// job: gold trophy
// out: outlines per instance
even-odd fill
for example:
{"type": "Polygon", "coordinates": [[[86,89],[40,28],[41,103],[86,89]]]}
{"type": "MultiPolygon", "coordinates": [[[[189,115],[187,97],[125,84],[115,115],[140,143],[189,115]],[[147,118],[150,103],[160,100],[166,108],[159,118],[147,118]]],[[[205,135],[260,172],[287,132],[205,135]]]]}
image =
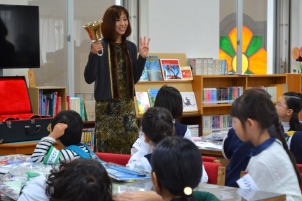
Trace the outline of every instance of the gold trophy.
{"type": "MultiPolygon", "coordinates": [[[[92,42],[101,41],[103,37],[102,36],[101,29],[100,29],[102,21],[103,20],[96,20],[98,21],[89,22],[84,25],[83,26],[83,27],[87,32],[92,42]]],[[[103,55],[103,51],[102,49],[101,53],[97,53],[98,56],[102,56],[103,55]]]]}

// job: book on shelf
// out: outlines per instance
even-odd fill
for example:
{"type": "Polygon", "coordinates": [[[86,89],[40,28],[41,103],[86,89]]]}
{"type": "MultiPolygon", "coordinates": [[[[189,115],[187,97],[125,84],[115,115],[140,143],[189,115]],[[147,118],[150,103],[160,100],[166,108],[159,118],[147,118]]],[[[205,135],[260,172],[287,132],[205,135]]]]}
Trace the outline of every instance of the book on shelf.
{"type": "Polygon", "coordinates": [[[38,109],[39,115],[44,116],[55,116],[57,113],[61,111],[61,102],[62,100],[61,96],[59,96],[57,91],[52,92],[48,92],[44,93],[43,89],[39,89],[39,107],[38,109]]]}
{"type": "Polygon", "coordinates": [[[241,86],[233,86],[231,87],[212,88],[203,88],[203,103],[204,105],[209,104],[228,104],[232,103],[235,99],[242,95],[243,91],[243,87],[241,86]]]}
{"type": "Polygon", "coordinates": [[[192,67],[192,74],[195,75],[202,75],[201,70],[202,70],[201,67],[201,58],[188,58],[187,61],[188,65],[192,67]]]}
{"type": "Polygon", "coordinates": [[[148,93],[150,105],[152,108],[154,105],[154,104],[157,94],[159,90],[158,88],[150,88],[149,90],[148,88],[148,93]]]}
{"type": "Polygon", "coordinates": [[[88,121],[95,121],[95,101],[85,101],[86,110],[87,114],[88,121]]]}
{"type": "Polygon", "coordinates": [[[210,58],[188,58],[187,60],[188,66],[189,64],[192,68],[192,74],[195,75],[223,75],[227,74],[227,60],[222,60],[210,58]]]}
{"type": "Polygon", "coordinates": [[[144,70],[140,79],[140,81],[161,81],[163,80],[161,70],[158,56],[147,56],[145,65],[144,70]]]}
{"type": "Polygon", "coordinates": [[[70,110],[76,111],[77,113],[81,115],[82,111],[82,101],[80,97],[70,97],[70,110]]]}
{"type": "Polygon", "coordinates": [[[94,133],[94,128],[86,128],[84,129],[83,129],[82,133],[81,142],[86,145],[92,150],[94,150],[94,137],[95,131],[94,133]]]}
{"type": "Polygon", "coordinates": [[[182,75],[180,67],[179,59],[160,59],[160,63],[163,79],[164,80],[180,80],[182,79],[182,75]]]}
{"type": "Polygon", "coordinates": [[[198,109],[195,96],[194,92],[180,92],[181,95],[183,100],[183,112],[197,112],[198,110],[198,109]]]}
{"type": "Polygon", "coordinates": [[[182,75],[182,79],[185,80],[193,80],[192,69],[191,71],[191,66],[182,66],[180,67],[181,69],[182,75]]]}
{"type": "Polygon", "coordinates": [[[144,69],[140,78],[139,81],[148,81],[148,76],[147,71],[145,66],[144,69]]]}
{"type": "Polygon", "coordinates": [[[207,116],[203,116],[202,121],[202,123],[203,135],[207,135],[214,132],[225,130],[229,130],[232,126],[232,120],[230,115],[211,115],[207,116]]]}
{"type": "Polygon", "coordinates": [[[136,92],[136,100],[137,104],[138,114],[143,114],[150,108],[150,104],[148,94],[148,92],[136,92]]]}

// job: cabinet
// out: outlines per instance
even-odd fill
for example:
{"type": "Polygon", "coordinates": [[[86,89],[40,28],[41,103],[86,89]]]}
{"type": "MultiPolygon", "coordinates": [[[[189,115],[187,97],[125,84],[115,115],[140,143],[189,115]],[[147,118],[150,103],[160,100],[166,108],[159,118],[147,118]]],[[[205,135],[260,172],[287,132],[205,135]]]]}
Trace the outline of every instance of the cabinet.
{"type": "Polygon", "coordinates": [[[65,87],[53,86],[37,86],[39,87],[28,88],[30,98],[32,107],[33,113],[38,114],[39,114],[40,102],[39,91],[42,90],[43,90],[43,94],[50,94],[53,92],[58,92],[58,96],[62,97],[61,98],[61,110],[65,110],[67,109],[66,98],[66,89],[65,87]]]}
{"type": "Polygon", "coordinates": [[[249,87],[255,87],[264,86],[266,87],[272,84],[287,84],[288,75],[284,74],[274,74],[272,75],[213,75],[203,76],[195,75],[192,82],[192,87],[195,94],[196,100],[198,107],[198,112],[204,116],[219,115],[224,115],[230,113],[231,104],[221,104],[203,105],[203,88],[216,88],[223,87],[242,86],[244,91],[249,87]]]}

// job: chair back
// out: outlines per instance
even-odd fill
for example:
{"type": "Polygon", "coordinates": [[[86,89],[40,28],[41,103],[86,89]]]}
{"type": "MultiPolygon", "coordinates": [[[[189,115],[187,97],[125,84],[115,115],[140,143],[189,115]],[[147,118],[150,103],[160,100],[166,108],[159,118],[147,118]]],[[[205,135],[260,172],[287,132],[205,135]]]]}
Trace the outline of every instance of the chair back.
{"type": "Polygon", "coordinates": [[[225,184],[225,167],[218,163],[208,162],[203,162],[204,167],[208,175],[208,183],[211,184],[221,185],[224,186],[225,184]]]}
{"type": "Polygon", "coordinates": [[[96,155],[102,160],[106,162],[110,162],[125,166],[128,162],[131,156],[130,154],[121,154],[111,153],[99,152],[95,152],[96,155]]]}
{"type": "MultiPolygon", "coordinates": [[[[296,164],[300,172],[300,175],[302,179],[302,164],[296,164]]],[[[300,187],[301,193],[302,191],[302,185],[301,183],[300,187]]]]}
{"type": "Polygon", "coordinates": [[[202,157],[202,161],[205,162],[209,162],[220,163],[220,160],[216,160],[218,159],[216,157],[208,156],[200,156],[202,157]]]}

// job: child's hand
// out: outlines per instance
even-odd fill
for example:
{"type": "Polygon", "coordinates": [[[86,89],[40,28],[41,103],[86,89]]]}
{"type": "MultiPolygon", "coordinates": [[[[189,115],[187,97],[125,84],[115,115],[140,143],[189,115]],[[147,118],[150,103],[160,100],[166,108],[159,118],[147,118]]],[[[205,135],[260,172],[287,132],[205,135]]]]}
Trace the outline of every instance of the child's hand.
{"type": "Polygon", "coordinates": [[[52,132],[53,133],[50,133],[49,137],[51,137],[57,140],[57,139],[63,135],[65,131],[65,130],[68,126],[67,124],[61,123],[57,123],[54,127],[54,128],[52,132]]]}

